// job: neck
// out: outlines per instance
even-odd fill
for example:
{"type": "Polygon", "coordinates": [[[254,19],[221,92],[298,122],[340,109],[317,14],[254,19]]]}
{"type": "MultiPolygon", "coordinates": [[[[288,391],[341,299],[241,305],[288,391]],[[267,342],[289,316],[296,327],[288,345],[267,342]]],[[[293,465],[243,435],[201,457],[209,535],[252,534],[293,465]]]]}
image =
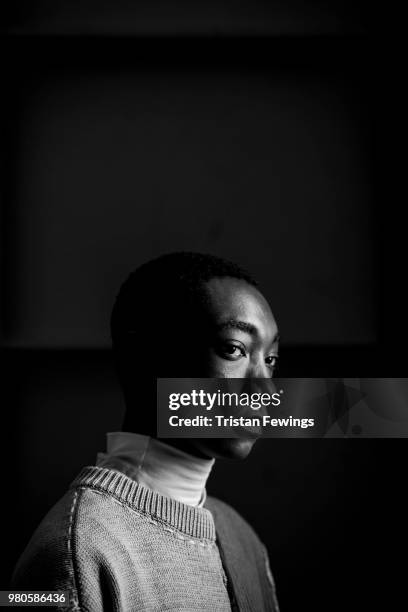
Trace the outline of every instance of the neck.
{"type": "Polygon", "coordinates": [[[126,432],[108,433],[108,443],[107,454],[98,456],[98,465],[117,469],[141,484],[163,495],[193,506],[203,505],[205,499],[205,485],[215,460],[191,454],[189,445],[171,445],[148,436],[126,432]]]}
{"type": "Polygon", "coordinates": [[[162,442],[192,456],[196,458],[214,461],[214,456],[207,454],[200,449],[197,445],[194,440],[175,438],[173,439],[167,438],[164,440],[159,438],[158,441],[162,442]]]}

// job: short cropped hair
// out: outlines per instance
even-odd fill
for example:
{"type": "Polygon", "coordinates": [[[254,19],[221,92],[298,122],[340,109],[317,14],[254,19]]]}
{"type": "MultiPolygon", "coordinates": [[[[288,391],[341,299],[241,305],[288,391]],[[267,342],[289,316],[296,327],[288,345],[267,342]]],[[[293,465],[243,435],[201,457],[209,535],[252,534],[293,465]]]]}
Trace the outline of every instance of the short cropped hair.
{"type": "Polygon", "coordinates": [[[132,272],[121,287],[113,308],[111,319],[111,335],[117,369],[122,382],[124,373],[127,368],[126,362],[131,358],[133,372],[146,362],[147,352],[152,363],[155,349],[151,346],[153,341],[172,343],[173,356],[190,336],[197,333],[197,321],[199,322],[207,296],[203,285],[214,277],[230,277],[246,281],[249,285],[257,286],[256,282],[248,272],[239,266],[227,260],[212,255],[192,252],[176,252],[161,256],[145,263],[132,272]]]}
{"type": "Polygon", "coordinates": [[[179,315],[194,303],[205,298],[201,288],[204,283],[216,277],[231,277],[243,280],[254,286],[258,285],[251,275],[241,267],[225,259],[211,255],[192,252],[177,252],[163,255],[142,265],[132,272],[121,287],[113,308],[111,319],[111,337],[114,345],[120,341],[124,334],[134,332],[140,322],[139,318],[140,314],[152,314],[157,311],[158,301],[172,300],[171,313],[175,312],[174,303],[180,308],[179,315]]]}

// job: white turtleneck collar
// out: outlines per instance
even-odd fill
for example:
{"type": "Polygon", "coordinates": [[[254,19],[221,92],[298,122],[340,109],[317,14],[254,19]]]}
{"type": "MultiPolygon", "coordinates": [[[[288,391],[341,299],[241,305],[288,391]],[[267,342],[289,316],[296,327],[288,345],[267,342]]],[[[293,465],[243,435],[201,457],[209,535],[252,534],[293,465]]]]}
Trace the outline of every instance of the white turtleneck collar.
{"type": "Polygon", "coordinates": [[[139,483],[163,495],[192,506],[201,506],[205,503],[206,494],[205,485],[215,460],[198,458],[176,448],[148,436],[125,432],[107,433],[107,453],[98,453],[96,465],[118,470],[139,483]]]}

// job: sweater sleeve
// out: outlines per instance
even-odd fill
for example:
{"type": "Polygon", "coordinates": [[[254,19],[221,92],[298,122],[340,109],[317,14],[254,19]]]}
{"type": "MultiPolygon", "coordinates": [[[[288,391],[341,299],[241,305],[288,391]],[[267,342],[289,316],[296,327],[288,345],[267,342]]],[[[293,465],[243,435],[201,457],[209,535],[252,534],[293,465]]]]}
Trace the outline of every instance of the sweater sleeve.
{"type": "Polygon", "coordinates": [[[70,489],[70,490],[49,512],[35,532],[22,555],[15,569],[12,581],[13,588],[21,590],[66,591],[69,595],[67,606],[54,608],[66,612],[85,612],[106,611],[113,612],[119,609],[119,587],[114,568],[115,546],[109,547],[110,540],[105,525],[96,518],[89,517],[84,521],[81,517],[83,513],[83,489],[70,489]],[[102,550],[100,544],[106,542],[102,550]]]}
{"type": "Polygon", "coordinates": [[[279,612],[275,586],[270,567],[266,548],[256,533],[243,517],[227,504],[213,498],[209,498],[206,504],[214,515],[216,526],[218,542],[223,560],[226,566],[236,597],[241,603],[240,609],[249,610],[255,609],[270,612],[279,612]]]}
{"type": "Polygon", "coordinates": [[[52,509],[43,520],[33,535],[17,564],[12,579],[12,588],[20,590],[66,591],[69,595],[67,604],[55,609],[73,612],[84,612],[84,608],[79,605],[74,563],[74,553],[72,544],[74,523],[78,498],[78,493],[70,490],[52,509]]]}

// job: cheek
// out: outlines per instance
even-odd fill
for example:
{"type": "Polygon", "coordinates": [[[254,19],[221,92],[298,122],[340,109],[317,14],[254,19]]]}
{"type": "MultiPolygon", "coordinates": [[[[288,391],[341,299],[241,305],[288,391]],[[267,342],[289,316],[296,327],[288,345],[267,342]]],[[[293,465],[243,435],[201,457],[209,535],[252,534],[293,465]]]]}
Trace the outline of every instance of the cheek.
{"type": "Polygon", "coordinates": [[[219,378],[245,378],[246,367],[247,365],[245,360],[229,361],[221,358],[214,353],[211,353],[209,359],[207,375],[208,377],[219,378]]]}

